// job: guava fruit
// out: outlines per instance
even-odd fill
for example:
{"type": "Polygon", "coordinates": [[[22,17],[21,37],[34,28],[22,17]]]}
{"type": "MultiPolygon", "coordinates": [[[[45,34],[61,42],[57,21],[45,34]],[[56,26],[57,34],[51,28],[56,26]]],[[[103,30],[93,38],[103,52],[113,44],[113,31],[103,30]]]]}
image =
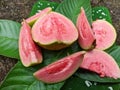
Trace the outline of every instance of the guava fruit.
{"type": "Polygon", "coordinates": [[[52,8],[50,7],[48,7],[44,9],[32,16],[26,19],[26,22],[31,26],[34,24],[37,19],[45,14],[47,14],[52,11],[52,8]]]}
{"type": "Polygon", "coordinates": [[[38,46],[33,42],[31,34],[31,28],[25,20],[24,20],[21,27],[20,31],[19,40],[19,52],[22,64],[27,67],[31,66],[35,64],[38,64],[42,62],[42,54],[40,48],[38,48],[38,46]]]}
{"type": "Polygon", "coordinates": [[[72,75],[79,67],[82,61],[85,51],[79,51],[81,52],[77,52],[71,55],[65,57],[59,60],[56,60],[58,61],[52,63],[47,66],[46,66],[39,70],[34,73],[34,75],[37,79],[42,81],[46,83],[55,83],[60,82],[66,79],[72,75]]]}
{"type": "Polygon", "coordinates": [[[72,22],[71,20],[70,20],[66,17],[61,14],[51,11],[53,12],[51,12],[48,14],[38,19],[35,23],[32,28],[32,36],[34,41],[36,42],[42,47],[46,49],[53,50],[59,50],[64,48],[70,45],[78,39],[78,32],[75,26],[72,22]]]}
{"type": "Polygon", "coordinates": [[[79,44],[81,47],[82,48],[88,50],[86,49],[90,49],[93,48],[93,44],[95,40],[93,32],[89,23],[85,14],[85,12],[83,8],[81,8],[81,10],[80,14],[79,14],[77,19],[76,26],[78,30],[79,34],[78,40],[79,44]]]}
{"type": "Polygon", "coordinates": [[[110,47],[114,44],[117,36],[115,28],[108,22],[104,20],[97,20],[93,22],[92,25],[92,26],[94,33],[96,41],[96,45],[95,48],[102,50],[108,49],[110,47]]]}
{"type": "Polygon", "coordinates": [[[104,76],[108,77],[113,78],[115,79],[120,78],[120,70],[118,65],[115,61],[112,56],[111,56],[105,52],[101,50],[95,49],[94,49],[90,51],[85,54],[83,60],[82,64],[79,66],[82,68],[95,72],[101,76],[99,77],[106,77],[104,76]]]}

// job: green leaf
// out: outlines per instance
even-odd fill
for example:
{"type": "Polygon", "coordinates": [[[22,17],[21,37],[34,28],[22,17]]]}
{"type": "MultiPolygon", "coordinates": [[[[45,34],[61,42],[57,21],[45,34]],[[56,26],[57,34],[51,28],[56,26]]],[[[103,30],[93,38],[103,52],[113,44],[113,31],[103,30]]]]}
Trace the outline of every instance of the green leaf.
{"type": "Polygon", "coordinates": [[[0,55],[1,55],[13,58],[19,59],[18,43],[18,40],[20,28],[21,25],[19,23],[9,20],[4,20],[0,19],[0,55]]]}
{"type": "MultiPolygon", "coordinates": [[[[115,79],[106,77],[103,78],[99,77],[100,76],[92,72],[80,69],[76,74],[78,77],[88,80],[93,81],[100,82],[109,83],[107,82],[112,83],[114,83],[119,82],[120,84],[120,77],[119,79],[115,79]]],[[[108,52],[115,60],[119,66],[120,68],[120,46],[114,45],[114,46],[107,50],[106,52],[108,52]]]]}
{"type": "Polygon", "coordinates": [[[54,84],[46,84],[42,82],[37,80],[37,79],[34,78],[33,73],[34,73],[36,69],[32,67],[27,68],[22,65],[21,62],[18,62],[8,75],[0,87],[0,90],[60,90],[61,86],[65,83],[63,82],[62,82],[54,84]]]}
{"type": "Polygon", "coordinates": [[[73,76],[67,80],[61,89],[62,90],[120,90],[120,84],[118,83],[113,83],[115,84],[111,83],[113,84],[109,83],[106,83],[108,84],[104,83],[93,82],[86,80],[82,79],[76,76],[73,76]]]}
{"type": "Polygon", "coordinates": [[[54,11],[59,4],[55,2],[52,2],[44,0],[39,0],[33,5],[32,10],[30,14],[30,16],[31,16],[39,12],[39,10],[41,10],[47,7],[51,7],[53,10],[54,11]]]}
{"type": "Polygon", "coordinates": [[[107,51],[116,61],[120,68],[120,46],[117,45],[111,48],[107,51]]]}
{"type": "Polygon", "coordinates": [[[108,8],[101,6],[96,7],[92,8],[92,17],[93,21],[97,20],[98,19],[103,19],[111,23],[112,23],[112,22],[109,10],[108,9],[108,8]]]}
{"type": "Polygon", "coordinates": [[[72,46],[71,46],[68,48],[58,51],[52,51],[46,50],[42,50],[43,56],[44,58],[43,63],[39,64],[39,65],[27,68],[22,65],[21,62],[18,62],[16,66],[12,69],[4,81],[0,88],[0,90],[35,90],[33,89],[38,90],[60,90],[60,89],[64,83],[65,82],[62,82],[54,84],[46,84],[42,82],[37,80],[33,77],[33,73],[39,69],[55,61],[56,61],[61,58],[69,54],[76,52],[76,50],[80,49],[81,48],[77,47],[76,46],[77,43],[76,43],[72,46]]]}
{"type": "Polygon", "coordinates": [[[65,0],[57,7],[56,11],[64,15],[73,21],[74,24],[76,24],[76,22],[77,18],[80,13],[81,6],[82,7],[84,8],[88,19],[91,24],[92,18],[91,7],[90,0],[65,0]]]}
{"type": "Polygon", "coordinates": [[[46,49],[42,50],[43,56],[43,63],[41,63],[45,65],[43,66],[45,66],[55,61],[59,60],[59,59],[64,57],[68,55],[76,52],[81,50],[81,49],[76,41],[75,43],[67,48],[57,51],[45,50],[46,49]]]}
{"type": "Polygon", "coordinates": [[[78,71],[75,75],[83,79],[84,79],[97,82],[104,83],[120,83],[120,79],[115,79],[106,77],[102,78],[98,75],[96,73],[84,70],[80,69],[79,72],[78,71]]]}

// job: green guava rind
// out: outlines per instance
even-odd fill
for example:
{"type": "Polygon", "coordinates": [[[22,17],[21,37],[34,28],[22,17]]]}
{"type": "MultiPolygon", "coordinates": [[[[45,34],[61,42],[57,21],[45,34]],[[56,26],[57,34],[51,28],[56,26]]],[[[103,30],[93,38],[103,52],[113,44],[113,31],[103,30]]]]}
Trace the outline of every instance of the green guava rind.
{"type": "Polygon", "coordinates": [[[44,49],[51,50],[60,50],[65,48],[71,45],[72,44],[67,44],[56,42],[52,43],[51,43],[47,45],[42,45],[38,43],[38,45],[42,46],[44,49]]]}
{"type": "Polygon", "coordinates": [[[31,32],[31,28],[28,23],[24,20],[22,23],[21,30],[20,28],[19,43],[19,52],[22,64],[26,67],[32,66],[36,64],[38,64],[42,62],[42,53],[40,49],[39,47],[38,49],[38,47],[34,42],[32,39],[31,32]]]}
{"type": "Polygon", "coordinates": [[[96,45],[95,43],[96,46],[95,47],[96,49],[105,50],[109,48],[115,43],[117,36],[117,34],[115,28],[108,22],[104,20],[97,20],[92,23],[92,27],[96,41],[96,45]]]}
{"type": "Polygon", "coordinates": [[[32,16],[26,19],[26,21],[30,26],[34,26],[33,25],[38,18],[45,14],[47,14],[52,11],[52,8],[50,7],[48,7],[44,9],[32,16]]]}
{"type": "Polygon", "coordinates": [[[67,47],[76,41],[78,39],[78,32],[74,24],[72,23],[73,22],[66,17],[56,12],[50,12],[50,13],[44,16],[41,17],[35,22],[35,24],[33,25],[33,27],[32,27],[32,36],[34,41],[39,44],[42,47],[49,50],[59,50],[67,47]],[[60,35],[62,36],[65,35],[62,33],[61,32],[64,32],[64,31],[62,31],[62,30],[65,30],[66,35],[68,35],[65,37],[61,39],[61,37],[59,37],[60,35]],[[58,23],[58,21],[54,22],[54,18],[62,21],[61,22],[59,22],[60,23],[60,25],[57,25],[56,22],[58,23]],[[44,33],[49,33],[48,35],[43,35],[42,33],[44,32],[44,33]],[[60,25],[63,25],[63,27],[65,27],[65,29],[61,29],[62,28],[62,26],[60,27],[60,25]],[[69,37],[72,37],[72,39],[66,39],[67,38],[67,36],[69,37]],[[54,32],[57,34],[51,33],[51,31],[54,32]],[[44,36],[45,38],[48,38],[44,40],[44,36]],[[52,20],[50,22],[47,21],[52,20]],[[61,31],[57,31],[57,30],[61,30],[61,31]],[[44,21],[45,21],[45,23],[43,24],[44,21]],[[47,25],[46,22],[48,22],[47,25]],[[54,23],[54,25],[51,24],[54,23]],[[47,30],[44,30],[44,28],[47,30]],[[66,24],[64,25],[64,23],[66,24]],[[47,26],[49,26],[49,28],[47,26]],[[46,27],[48,28],[46,29],[46,27]],[[71,36],[70,34],[72,34],[71,36]],[[57,37],[59,37],[58,39],[57,37]],[[50,18],[53,18],[53,19],[50,18]],[[66,28],[67,28],[67,31],[66,28]],[[50,34],[49,31],[50,31],[50,34]],[[72,29],[70,30],[70,29],[72,29]],[[53,37],[51,38],[51,37],[53,37]],[[63,22],[64,22],[64,23],[63,22]],[[66,22],[66,23],[65,22],[66,22]],[[61,23],[62,23],[62,24],[61,23]],[[67,24],[68,24],[68,25],[67,24]],[[44,27],[43,27],[44,26],[44,27]],[[42,28],[41,27],[42,27],[42,28]],[[70,28],[69,27],[70,27],[70,28]],[[41,28],[41,29],[40,29],[41,28]],[[68,29],[69,28],[69,29],[68,29]],[[54,30],[54,31],[53,31],[54,30]],[[56,30],[56,31],[55,30],[56,30]],[[65,39],[66,39],[66,40],[65,39]],[[45,43],[44,43],[45,42],[45,43]]]}
{"type": "Polygon", "coordinates": [[[82,64],[81,63],[80,68],[82,68],[95,72],[101,76],[99,77],[107,77],[114,78],[115,79],[120,78],[120,69],[118,65],[115,61],[114,58],[105,52],[101,50],[95,49],[92,50],[88,52],[86,52],[86,54],[84,56],[82,64]]]}
{"type": "Polygon", "coordinates": [[[35,72],[34,75],[37,79],[42,81],[46,83],[57,83],[63,81],[71,76],[79,67],[82,61],[83,57],[85,53],[85,51],[79,51],[81,52],[77,52],[71,55],[65,57],[59,60],[48,65],[49,66],[44,67],[41,69],[35,72]]]}
{"type": "Polygon", "coordinates": [[[76,26],[77,28],[79,33],[78,42],[81,47],[82,48],[86,50],[90,49],[94,47],[93,42],[94,44],[95,39],[92,29],[88,21],[85,13],[84,8],[81,7],[81,11],[79,15],[78,16],[76,26]]]}

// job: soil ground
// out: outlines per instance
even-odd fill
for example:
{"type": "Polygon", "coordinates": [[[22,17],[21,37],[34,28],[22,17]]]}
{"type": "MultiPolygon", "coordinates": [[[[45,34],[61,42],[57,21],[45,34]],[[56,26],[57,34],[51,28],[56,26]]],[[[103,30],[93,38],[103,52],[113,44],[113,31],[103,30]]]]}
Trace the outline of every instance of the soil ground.
{"type": "MultiPolygon", "coordinates": [[[[19,22],[21,22],[23,18],[27,18],[31,10],[32,6],[37,0],[0,0],[0,19],[6,19],[13,20],[19,22]]],[[[115,27],[117,31],[118,35],[117,42],[116,40],[117,44],[119,44],[120,46],[120,0],[91,0],[92,6],[103,6],[107,7],[110,11],[112,18],[113,24],[115,27]]],[[[17,61],[17,60],[9,58],[2,56],[0,56],[0,82],[2,82],[6,75],[9,71],[15,64],[17,61]]],[[[50,0],[53,1],[59,1],[59,2],[63,0],[50,0]]]]}

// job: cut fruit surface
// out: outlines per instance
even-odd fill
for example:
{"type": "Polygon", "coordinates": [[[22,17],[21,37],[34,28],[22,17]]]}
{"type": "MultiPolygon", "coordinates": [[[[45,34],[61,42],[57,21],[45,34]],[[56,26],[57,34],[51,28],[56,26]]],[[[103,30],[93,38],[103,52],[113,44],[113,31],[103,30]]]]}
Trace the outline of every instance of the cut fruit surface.
{"type": "Polygon", "coordinates": [[[100,50],[94,49],[91,51],[87,52],[84,56],[82,64],[79,66],[82,68],[95,72],[99,74],[101,78],[102,77],[106,77],[105,76],[116,79],[119,78],[120,78],[120,71],[119,67],[115,61],[112,57],[113,56],[111,56],[105,52],[100,50]]]}
{"type": "Polygon", "coordinates": [[[27,66],[31,66],[35,64],[38,64],[42,62],[42,54],[40,50],[33,41],[32,39],[31,32],[31,28],[25,20],[24,20],[22,24],[20,33],[19,38],[19,52],[21,60],[24,66],[29,67],[27,66]]]}
{"type": "Polygon", "coordinates": [[[58,50],[68,46],[70,45],[77,40],[78,36],[78,32],[76,28],[72,22],[73,21],[71,21],[66,17],[56,12],[50,12],[50,13],[46,15],[43,17],[42,17],[38,20],[37,20],[32,29],[32,36],[34,41],[38,43],[39,43],[40,46],[45,48],[48,49],[53,50],[58,49],[58,50]],[[58,48],[53,48],[55,47],[60,47],[58,48]]]}
{"type": "Polygon", "coordinates": [[[77,52],[73,54],[63,58],[55,62],[54,62],[49,65],[45,67],[44,67],[36,72],[35,71],[34,75],[37,79],[42,81],[46,83],[55,83],[60,82],[66,79],[72,75],[79,67],[82,61],[84,53],[86,52],[82,51],[81,52],[77,52]]]}
{"type": "Polygon", "coordinates": [[[95,35],[96,40],[96,44],[95,48],[102,50],[108,49],[110,47],[114,44],[117,36],[115,28],[108,22],[104,20],[97,20],[93,22],[92,25],[93,30],[95,35]]]}
{"type": "Polygon", "coordinates": [[[34,15],[26,19],[26,22],[31,26],[34,24],[37,19],[45,14],[48,14],[51,10],[52,12],[52,8],[50,7],[48,7],[42,10],[38,13],[37,13],[34,15]]]}
{"type": "Polygon", "coordinates": [[[95,40],[93,32],[89,23],[85,14],[85,12],[83,8],[81,8],[81,12],[78,17],[77,20],[77,25],[76,25],[78,29],[79,33],[79,37],[78,39],[79,45],[82,47],[80,48],[87,49],[91,49],[93,46],[93,44],[95,40]]]}

